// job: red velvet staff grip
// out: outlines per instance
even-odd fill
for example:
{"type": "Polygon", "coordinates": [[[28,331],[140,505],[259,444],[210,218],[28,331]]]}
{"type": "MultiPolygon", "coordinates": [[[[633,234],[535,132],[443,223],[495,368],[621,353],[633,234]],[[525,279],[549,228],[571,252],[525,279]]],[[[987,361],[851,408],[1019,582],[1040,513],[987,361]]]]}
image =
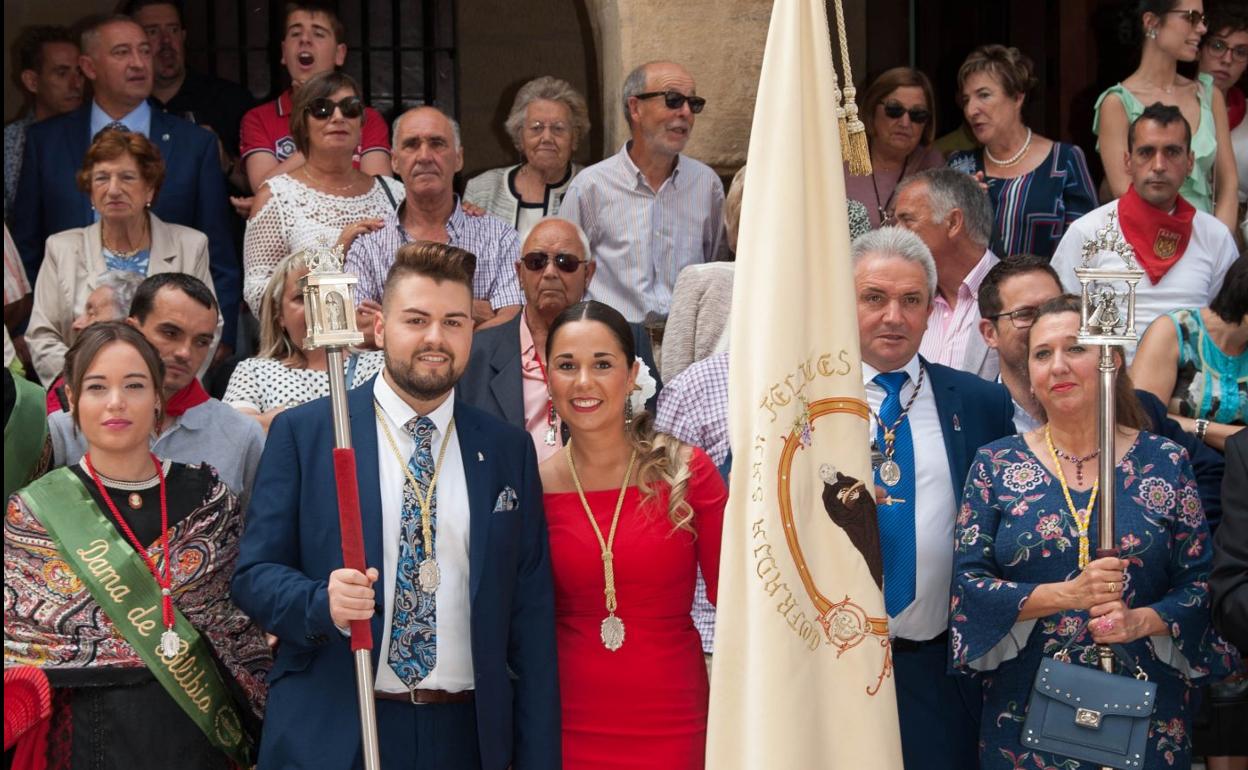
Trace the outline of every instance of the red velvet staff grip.
{"type": "MultiPolygon", "coordinates": [[[[357,570],[363,573],[367,569],[362,529],[354,449],[334,448],[333,457],[337,492],[344,567],[357,570]]],[[[350,621],[352,651],[371,650],[373,645],[370,620],[350,621]]]]}
{"type": "Polygon", "coordinates": [[[1120,549],[1115,547],[1115,548],[1104,549],[1100,548],[1096,549],[1095,554],[1096,558],[1114,557],[1119,559],[1120,555],[1120,549]]]}

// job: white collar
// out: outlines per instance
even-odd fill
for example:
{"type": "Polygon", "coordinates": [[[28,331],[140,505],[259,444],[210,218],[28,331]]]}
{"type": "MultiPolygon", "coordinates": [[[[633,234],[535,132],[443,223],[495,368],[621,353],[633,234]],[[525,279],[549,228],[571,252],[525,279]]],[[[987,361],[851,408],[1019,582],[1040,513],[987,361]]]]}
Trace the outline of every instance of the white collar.
{"type": "MultiPolygon", "coordinates": [[[[384,372],[375,378],[374,387],[374,399],[393,424],[401,428],[419,414],[388,384],[384,372]]],[[[440,405],[427,415],[433,422],[440,435],[445,436],[454,412],[455,395],[453,389],[446,399],[440,405]]]]}
{"type": "MultiPolygon", "coordinates": [[[[909,376],[910,382],[917,383],[920,372],[921,366],[920,356],[916,353],[900,370],[905,371],[909,376]]],[[[862,373],[864,385],[871,384],[876,376],[882,373],[863,360],[862,365],[862,373]]]]}

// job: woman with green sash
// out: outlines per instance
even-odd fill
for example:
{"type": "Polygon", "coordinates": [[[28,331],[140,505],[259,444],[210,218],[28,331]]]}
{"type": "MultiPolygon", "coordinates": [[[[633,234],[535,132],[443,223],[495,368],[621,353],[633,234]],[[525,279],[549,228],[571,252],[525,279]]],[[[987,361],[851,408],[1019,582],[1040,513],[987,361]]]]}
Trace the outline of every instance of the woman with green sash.
{"type": "Polygon", "coordinates": [[[121,322],[105,322],[84,331],[66,356],[66,378],[74,422],[89,447],[79,464],[54,470],[10,497],[4,524],[4,666],[37,666],[45,671],[56,692],[47,753],[50,767],[182,770],[249,766],[266,692],[264,680],[272,659],[261,630],[231,602],[228,589],[242,531],[240,504],[211,467],[161,461],[148,450],[152,432],[161,424],[163,367],[157,353],[137,330],[121,322]]]}

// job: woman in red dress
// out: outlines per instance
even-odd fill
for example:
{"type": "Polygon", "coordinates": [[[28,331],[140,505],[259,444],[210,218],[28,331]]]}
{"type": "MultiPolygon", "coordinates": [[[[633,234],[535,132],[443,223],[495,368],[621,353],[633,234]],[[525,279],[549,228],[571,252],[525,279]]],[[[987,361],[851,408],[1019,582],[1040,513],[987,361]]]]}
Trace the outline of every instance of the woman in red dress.
{"type": "Polygon", "coordinates": [[[548,377],[553,403],[572,436],[565,448],[541,465],[556,593],[556,616],[565,768],[659,768],[674,770],[704,767],[708,685],[700,639],[690,617],[697,567],[701,568],[712,603],[716,596],[722,518],[727,492],[715,466],[703,452],[653,430],[650,415],[627,405],[639,374],[632,333],[623,316],[605,304],[589,301],[568,308],[552,324],[547,342],[548,377]]]}

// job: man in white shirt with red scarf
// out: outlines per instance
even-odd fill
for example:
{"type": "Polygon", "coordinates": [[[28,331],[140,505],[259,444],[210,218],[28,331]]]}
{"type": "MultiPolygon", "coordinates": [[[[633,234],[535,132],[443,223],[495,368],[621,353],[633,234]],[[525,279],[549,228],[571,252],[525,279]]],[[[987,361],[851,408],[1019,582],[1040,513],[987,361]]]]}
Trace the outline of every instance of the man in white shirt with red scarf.
{"type": "MultiPolygon", "coordinates": [[[[1133,183],[1124,196],[1083,216],[1070,226],[1050,262],[1060,277],[1065,291],[1079,293],[1080,285],[1074,270],[1083,263],[1082,249],[1109,221],[1112,214],[1146,276],[1136,287],[1136,327],[1141,335],[1150,323],[1160,315],[1179,308],[1206,307],[1219,290],[1227,270],[1238,254],[1232,234],[1225,224],[1194,207],[1179,195],[1179,188],[1195,164],[1191,146],[1191,128],[1177,107],[1155,103],[1145,109],[1130,127],[1125,165],[1133,183]]],[[[1108,253],[1094,255],[1091,267],[1118,267],[1120,258],[1108,253]]]]}

